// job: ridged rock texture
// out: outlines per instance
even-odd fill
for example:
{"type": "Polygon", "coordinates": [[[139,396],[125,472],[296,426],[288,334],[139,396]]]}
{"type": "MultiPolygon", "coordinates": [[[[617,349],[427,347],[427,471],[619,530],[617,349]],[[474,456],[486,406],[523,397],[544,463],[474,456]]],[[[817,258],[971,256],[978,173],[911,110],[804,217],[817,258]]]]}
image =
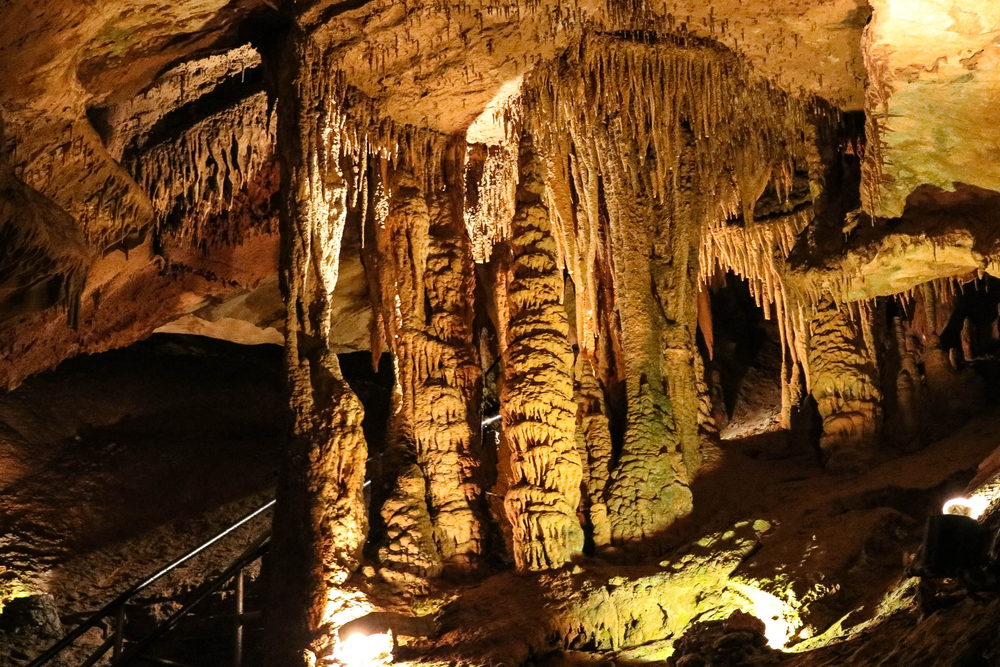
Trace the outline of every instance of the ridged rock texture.
{"type": "MultiPolygon", "coordinates": [[[[381,201],[374,209],[375,244],[366,251],[369,275],[377,288],[376,338],[383,338],[395,361],[396,387],[392,437],[404,456],[415,460],[426,480],[426,500],[420,498],[431,518],[437,557],[446,568],[467,569],[475,565],[482,550],[483,532],[481,488],[477,482],[479,423],[478,397],[481,374],[472,330],[474,277],[471,249],[465,230],[461,182],[464,145],[432,132],[421,132],[398,153],[392,165],[382,161],[381,201]]],[[[375,339],[372,350],[380,350],[383,342],[375,339]]]]}
{"type": "Polygon", "coordinates": [[[268,665],[311,665],[328,651],[338,615],[349,602],[340,588],[359,563],[367,531],[367,518],[363,492],[367,448],[361,426],[364,412],[361,403],[343,379],[337,357],[328,345],[332,323],[329,310],[338,276],[341,240],[347,214],[347,186],[340,168],[343,86],[319,47],[295,31],[284,45],[277,74],[280,82],[278,141],[282,177],[280,222],[282,239],[281,280],[287,308],[286,351],[293,425],[286,462],[279,485],[274,521],[272,587],[267,623],[268,665]]]}
{"type": "Polygon", "coordinates": [[[605,491],[610,471],[613,448],[604,390],[594,373],[593,364],[580,355],[575,366],[575,400],[578,406],[577,425],[577,444],[584,472],[583,479],[586,496],[587,515],[589,519],[591,535],[595,546],[600,547],[610,544],[610,526],[605,495],[605,491]]]}
{"type": "Polygon", "coordinates": [[[870,319],[852,315],[829,299],[823,299],[817,305],[809,336],[809,364],[812,393],[823,421],[823,432],[820,442],[826,465],[830,470],[849,472],[862,467],[876,455],[874,448],[882,421],[881,391],[878,378],[878,368],[872,342],[870,319]]]}
{"type": "Polygon", "coordinates": [[[507,269],[500,275],[498,302],[503,362],[501,401],[504,433],[511,450],[512,482],[505,499],[506,512],[513,529],[513,554],[519,570],[540,570],[561,567],[583,551],[584,533],[577,514],[581,496],[582,464],[576,445],[576,405],[573,399],[573,353],[568,340],[569,325],[563,304],[564,284],[548,210],[542,200],[544,189],[541,163],[534,151],[530,134],[525,133],[521,139],[516,212],[512,221],[507,269]]]}
{"type": "MultiPolygon", "coordinates": [[[[598,361],[595,372],[602,381],[624,383],[627,413],[623,449],[605,490],[613,541],[620,544],[652,538],[692,509],[689,485],[702,461],[695,336],[702,241],[706,230],[742,215],[742,225],[752,229],[755,203],[769,185],[786,203],[796,162],[803,162],[810,121],[807,105],[795,101],[758,78],[730,54],[689,38],[653,40],[587,36],[563,57],[532,72],[525,80],[524,123],[535,135],[545,167],[546,193],[561,263],[571,275],[576,289],[576,337],[581,353],[598,361]]],[[[757,274],[765,274],[775,261],[768,248],[752,259],[757,274]]]]}

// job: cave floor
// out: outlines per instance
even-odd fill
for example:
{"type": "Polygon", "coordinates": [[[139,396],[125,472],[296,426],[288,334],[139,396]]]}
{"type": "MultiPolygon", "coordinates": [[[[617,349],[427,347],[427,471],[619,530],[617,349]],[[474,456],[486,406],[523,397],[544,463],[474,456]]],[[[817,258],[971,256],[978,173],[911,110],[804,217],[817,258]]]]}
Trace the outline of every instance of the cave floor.
{"type": "MultiPolygon", "coordinates": [[[[927,515],[939,511],[943,500],[962,493],[981,462],[998,446],[1000,407],[994,407],[924,449],[889,460],[856,477],[829,475],[819,466],[815,451],[794,434],[775,432],[722,443],[719,453],[693,485],[695,510],[652,545],[588,556],[562,572],[524,575],[502,570],[475,584],[441,584],[417,609],[443,609],[441,637],[403,644],[400,660],[518,664],[558,652],[628,663],[662,659],[671,642],[691,621],[721,617],[740,607],[768,615],[769,639],[807,649],[870,628],[887,593],[901,590],[927,515]],[[631,630],[614,629],[623,616],[631,619],[631,630]]],[[[50,592],[65,617],[95,609],[138,578],[196,544],[272,496],[285,422],[279,346],[244,347],[192,338],[162,338],[118,352],[75,359],[0,396],[0,583],[7,593],[50,592]]],[[[162,600],[221,569],[267,525],[264,518],[233,535],[222,548],[182,569],[150,594],[162,600]]],[[[850,642],[787,658],[802,661],[844,654],[850,642]]],[[[891,624],[917,623],[912,613],[887,620],[891,624]]],[[[368,569],[362,578],[379,579],[377,570],[368,569]]]]}

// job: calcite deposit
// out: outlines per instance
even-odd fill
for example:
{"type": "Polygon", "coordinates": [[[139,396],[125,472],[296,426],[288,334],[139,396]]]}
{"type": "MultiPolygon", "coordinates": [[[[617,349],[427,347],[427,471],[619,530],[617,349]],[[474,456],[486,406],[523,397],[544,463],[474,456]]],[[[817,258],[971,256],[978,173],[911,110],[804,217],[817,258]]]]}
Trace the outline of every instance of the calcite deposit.
{"type": "MultiPolygon", "coordinates": [[[[237,0],[64,2],[7,1],[0,9],[0,382],[14,398],[0,400],[0,460],[13,462],[1,488],[0,599],[46,638],[55,633],[51,610],[74,599],[47,573],[86,558],[29,519],[52,516],[35,490],[19,505],[17,483],[61,478],[30,463],[46,442],[60,452],[90,427],[59,412],[52,431],[17,407],[42,375],[72,357],[128,347],[150,336],[210,336],[244,346],[283,345],[284,406],[270,551],[261,571],[260,655],[267,666],[355,665],[350,635],[380,618],[376,661],[501,665],[652,661],[673,664],[826,664],[835,640],[877,646],[871,635],[900,623],[918,633],[910,573],[924,517],[961,490],[986,447],[972,431],[948,448],[939,442],[985,409],[996,392],[1000,262],[1000,13],[991,1],[807,0],[535,0],[237,0]],[[33,534],[53,554],[20,558],[33,534]],[[813,658],[788,658],[790,648],[815,650],[813,658]]],[[[24,628],[7,629],[0,614],[0,655],[16,657],[36,640],[24,628]]],[[[179,586],[156,604],[176,604],[179,586]]]]}

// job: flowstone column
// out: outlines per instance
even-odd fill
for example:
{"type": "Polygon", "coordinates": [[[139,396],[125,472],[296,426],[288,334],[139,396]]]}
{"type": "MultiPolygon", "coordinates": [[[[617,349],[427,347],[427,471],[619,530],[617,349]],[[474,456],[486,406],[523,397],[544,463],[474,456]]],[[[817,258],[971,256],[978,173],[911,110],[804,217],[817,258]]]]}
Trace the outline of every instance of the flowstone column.
{"type": "Polygon", "coordinates": [[[346,188],[340,167],[341,141],[340,99],[343,91],[318,49],[299,33],[287,39],[278,64],[279,91],[278,152],[281,168],[281,285],[287,309],[286,355],[293,426],[279,486],[273,526],[270,603],[266,622],[268,665],[282,667],[313,665],[330,651],[334,628],[349,617],[351,597],[342,587],[358,565],[368,526],[363,493],[367,449],[361,426],[364,409],[342,377],[337,357],[330,349],[331,300],[337,282],[341,240],[346,216],[346,188]]]}
{"type": "Polygon", "coordinates": [[[852,472],[862,467],[875,456],[874,448],[882,419],[881,398],[876,361],[860,330],[861,323],[853,320],[830,300],[825,298],[818,304],[815,317],[811,324],[808,353],[812,393],[823,421],[823,434],[820,441],[826,467],[836,472],[852,472]]]}
{"type": "Polygon", "coordinates": [[[530,135],[525,134],[521,140],[516,212],[512,224],[509,265],[501,278],[500,312],[504,374],[501,399],[504,432],[511,449],[512,484],[505,498],[505,507],[513,529],[514,555],[519,570],[540,570],[560,567],[582,552],[584,535],[577,513],[581,497],[582,465],[575,441],[577,409],[573,399],[573,353],[568,340],[569,326],[563,303],[564,281],[557,259],[557,251],[548,210],[543,203],[542,165],[534,154],[530,135]]]}
{"type": "MultiPolygon", "coordinates": [[[[663,260],[671,244],[662,240],[662,211],[657,215],[646,191],[632,182],[630,174],[641,172],[636,161],[626,167],[611,159],[605,185],[615,261],[615,295],[621,329],[627,408],[627,423],[621,455],[611,476],[606,495],[613,543],[624,544],[656,537],[677,519],[691,511],[692,502],[685,450],[698,451],[696,387],[683,385],[681,377],[670,378],[666,372],[685,362],[681,359],[664,360],[665,353],[672,354],[678,328],[665,321],[665,302],[685,297],[681,294],[663,293],[673,275],[663,260]],[[677,414],[670,399],[682,389],[694,399],[685,404],[689,411],[677,414]],[[692,423],[678,425],[678,419],[685,417],[692,423]]],[[[599,133],[598,138],[602,152],[613,156],[618,137],[599,133]]],[[[685,238],[677,238],[686,252],[685,238]]]]}
{"type": "Polygon", "coordinates": [[[578,406],[577,427],[577,444],[583,466],[584,487],[587,495],[587,508],[594,545],[599,548],[610,544],[611,533],[605,496],[605,490],[609,477],[613,450],[604,391],[594,372],[592,363],[581,356],[575,365],[576,385],[575,400],[578,406]]]}
{"type": "MultiPolygon", "coordinates": [[[[482,521],[479,513],[480,489],[476,482],[476,459],[473,453],[478,433],[472,423],[478,420],[475,408],[480,374],[472,332],[474,275],[470,248],[456,202],[444,193],[425,194],[426,181],[399,167],[391,176],[388,213],[376,234],[378,249],[376,276],[381,292],[381,315],[387,342],[394,356],[398,390],[394,426],[399,444],[413,453],[426,481],[426,502],[433,527],[433,541],[443,566],[466,570],[474,565],[482,551],[482,521]]],[[[431,179],[443,183],[444,177],[431,179]]]]}

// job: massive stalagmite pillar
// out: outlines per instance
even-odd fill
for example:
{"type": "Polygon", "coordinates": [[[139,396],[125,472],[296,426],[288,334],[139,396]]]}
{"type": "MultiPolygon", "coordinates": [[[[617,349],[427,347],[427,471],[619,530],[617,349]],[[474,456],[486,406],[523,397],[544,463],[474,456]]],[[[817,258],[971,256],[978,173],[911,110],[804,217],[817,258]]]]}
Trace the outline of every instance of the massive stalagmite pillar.
{"type": "Polygon", "coordinates": [[[358,563],[368,527],[363,492],[367,448],[361,427],[363,408],[342,377],[337,357],[330,349],[331,300],[337,281],[341,239],[346,215],[346,188],[340,167],[341,147],[340,87],[319,50],[305,38],[297,34],[286,41],[278,67],[279,91],[278,153],[281,167],[281,282],[287,309],[286,353],[293,427],[277,496],[271,557],[272,579],[267,625],[268,666],[310,665],[328,651],[338,612],[343,612],[347,597],[341,588],[358,563]]]}
{"type": "Polygon", "coordinates": [[[504,502],[513,530],[515,560],[519,569],[537,570],[560,567],[583,550],[584,534],[577,515],[581,495],[582,465],[576,446],[576,406],[573,399],[573,353],[568,340],[569,327],[563,303],[564,283],[548,211],[543,202],[542,166],[533,151],[530,135],[525,134],[520,147],[517,205],[509,245],[511,252],[509,267],[500,280],[503,287],[499,305],[504,369],[501,403],[505,434],[511,449],[512,483],[504,502]]]}
{"type": "MultiPolygon", "coordinates": [[[[648,192],[635,187],[623,167],[612,160],[605,186],[615,257],[615,296],[621,325],[622,353],[626,381],[627,423],[622,452],[607,489],[607,501],[613,541],[620,544],[654,537],[674,521],[692,510],[685,451],[697,450],[697,391],[694,382],[693,357],[683,357],[684,348],[697,355],[693,345],[693,326],[696,321],[697,302],[688,282],[688,262],[696,264],[684,234],[677,235],[677,261],[671,268],[669,228],[662,230],[663,214],[654,215],[648,192]],[[670,401],[673,395],[685,397],[684,411],[676,413],[670,401]],[[683,319],[665,322],[665,314],[683,313],[683,319]],[[678,371],[684,364],[692,364],[691,373],[678,371]],[[666,292],[672,282],[680,288],[677,293],[666,292]],[[691,343],[685,343],[684,332],[690,332],[691,343]],[[679,303],[681,299],[692,299],[693,304],[679,303]],[[666,305],[676,299],[676,308],[666,305]]],[[[613,155],[613,137],[600,136],[601,149],[613,155]]]]}
{"type": "Polygon", "coordinates": [[[827,468],[837,471],[854,471],[872,458],[882,417],[880,389],[878,385],[878,371],[874,355],[866,343],[860,329],[865,324],[852,318],[829,299],[824,299],[818,304],[815,317],[810,326],[808,354],[812,394],[816,401],[823,421],[823,433],[820,443],[827,468]]]}
{"type": "Polygon", "coordinates": [[[445,189],[446,177],[461,173],[453,163],[425,165],[438,173],[419,180],[403,166],[393,169],[388,183],[390,192],[388,214],[376,233],[378,251],[376,276],[381,292],[381,317],[387,342],[394,355],[398,389],[394,430],[399,444],[412,452],[427,482],[426,503],[432,520],[434,543],[444,566],[462,569],[472,566],[481,552],[483,533],[479,511],[480,489],[476,482],[476,459],[473,453],[478,435],[476,402],[481,373],[477,361],[472,331],[474,275],[469,241],[465,233],[458,187],[445,189]],[[442,191],[426,192],[429,183],[436,183],[442,191]]]}

